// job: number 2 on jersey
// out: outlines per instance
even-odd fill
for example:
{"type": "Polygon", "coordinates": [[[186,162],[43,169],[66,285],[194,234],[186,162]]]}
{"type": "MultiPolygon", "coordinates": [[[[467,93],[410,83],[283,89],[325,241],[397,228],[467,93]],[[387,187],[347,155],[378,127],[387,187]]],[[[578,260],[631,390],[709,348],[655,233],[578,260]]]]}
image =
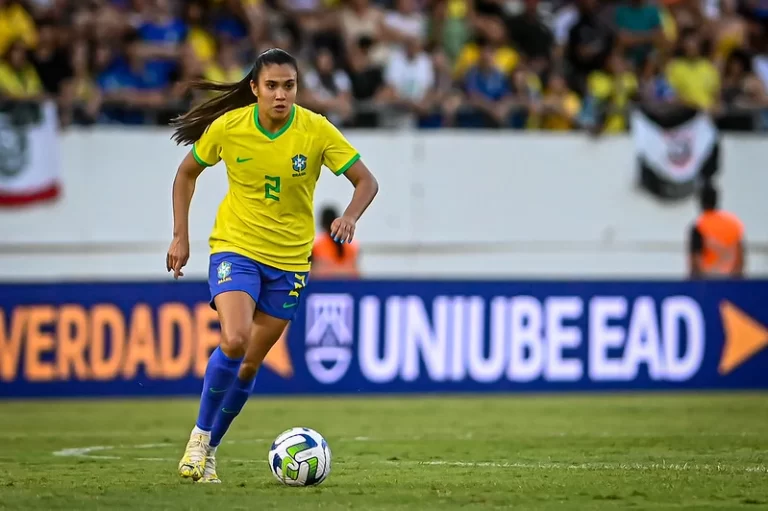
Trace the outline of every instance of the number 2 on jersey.
{"type": "Polygon", "coordinates": [[[280,177],[265,176],[265,180],[268,182],[265,185],[265,198],[273,200],[278,201],[280,200],[279,195],[281,188],[280,181],[280,177]]]}

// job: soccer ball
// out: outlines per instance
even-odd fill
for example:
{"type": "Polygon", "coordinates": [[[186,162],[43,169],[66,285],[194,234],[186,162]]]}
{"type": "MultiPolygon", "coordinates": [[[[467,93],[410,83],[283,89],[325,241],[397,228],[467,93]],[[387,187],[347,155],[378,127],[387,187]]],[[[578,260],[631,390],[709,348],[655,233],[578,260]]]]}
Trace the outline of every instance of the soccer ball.
{"type": "Polygon", "coordinates": [[[280,434],[273,443],[268,454],[268,461],[272,473],[278,481],[289,486],[310,486],[322,483],[331,472],[331,452],[325,439],[317,432],[309,428],[297,427],[288,430],[280,434]]]}

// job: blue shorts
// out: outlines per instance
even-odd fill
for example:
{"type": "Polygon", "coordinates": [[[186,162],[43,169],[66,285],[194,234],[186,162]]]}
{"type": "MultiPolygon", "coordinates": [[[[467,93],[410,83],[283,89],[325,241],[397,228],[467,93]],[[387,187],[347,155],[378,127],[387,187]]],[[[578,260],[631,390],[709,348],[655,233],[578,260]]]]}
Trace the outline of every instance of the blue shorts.
{"type": "Polygon", "coordinates": [[[211,307],[215,309],[214,298],[219,294],[229,291],[241,291],[249,294],[256,304],[257,309],[267,314],[281,319],[290,320],[295,316],[305,286],[308,280],[309,272],[291,272],[282,270],[260,263],[249,258],[232,252],[213,253],[210,258],[209,273],[209,284],[211,295],[211,307]]]}

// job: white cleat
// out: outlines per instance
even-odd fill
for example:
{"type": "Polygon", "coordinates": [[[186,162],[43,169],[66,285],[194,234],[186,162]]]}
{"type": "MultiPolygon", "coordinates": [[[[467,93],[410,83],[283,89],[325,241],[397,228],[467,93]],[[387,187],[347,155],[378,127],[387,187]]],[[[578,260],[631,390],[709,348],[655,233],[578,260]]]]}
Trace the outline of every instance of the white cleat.
{"type": "Polygon", "coordinates": [[[196,481],[198,483],[211,483],[216,484],[221,482],[216,472],[216,468],[215,449],[208,447],[206,454],[205,466],[204,473],[202,478],[196,481]]]}
{"type": "Polygon", "coordinates": [[[205,435],[193,433],[188,441],[184,455],[179,463],[178,470],[181,477],[186,478],[190,478],[195,481],[202,479],[205,473],[206,463],[206,457],[209,447],[209,437],[205,435]]]}

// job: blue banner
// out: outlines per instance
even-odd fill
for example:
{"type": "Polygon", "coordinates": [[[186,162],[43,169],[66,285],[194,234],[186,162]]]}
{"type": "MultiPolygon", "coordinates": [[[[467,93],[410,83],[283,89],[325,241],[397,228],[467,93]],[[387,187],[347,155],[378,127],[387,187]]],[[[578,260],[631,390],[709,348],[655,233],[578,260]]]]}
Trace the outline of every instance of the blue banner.
{"type": "MultiPolygon", "coordinates": [[[[270,394],[558,391],[768,388],[768,281],[662,282],[500,282],[452,281],[359,281],[310,283],[294,322],[270,353],[258,377],[256,392],[270,394]]],[[[0,397],[65,396],[128,396],[198,394],[210,351],[219,343],[217,315],[209,306],[207,284],[200,282],[162,283],[34,284],[0,285],[0,397]]]]}

